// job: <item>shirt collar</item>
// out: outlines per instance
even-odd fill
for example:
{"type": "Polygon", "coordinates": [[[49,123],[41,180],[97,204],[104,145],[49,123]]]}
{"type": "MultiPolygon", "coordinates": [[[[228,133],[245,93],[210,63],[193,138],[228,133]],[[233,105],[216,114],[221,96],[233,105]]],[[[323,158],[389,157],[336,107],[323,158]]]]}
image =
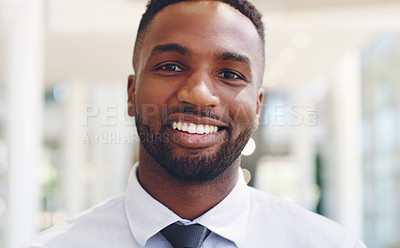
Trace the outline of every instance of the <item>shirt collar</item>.
{"type": "Polygon", "coordinates": [[[147,193],[140,184],[137,177],[138,162],[133,167],[130,173],[128,184],[125,196],[125,209],[131,230],[135,238],[141,246],[144,246],[147,240],[151,237],[170,224],[180,220],[180,217],[178,216],[147,193]]]}
{"type": "Polygon", "coordinates": [[[194,222],[201,224],[220,236],[232,241],[239,247],[243,247],[246,240],[248,219],[250,208],[250,197],[246,183],[241,168],[239,168],[238,179],[236,184],[230,193],[218,204],[201,216],[197,218],[194,222]]]}
{"type": "MultiPolygon", "coordinates": [[[[133,166],[130,174],[125,197],[125,209],[130,227],[133,235],[140,245],[144,246],[149,238],[156,234],[165,227],[175,222],[180,221],[186,224],[188,221],[182,219],[177,215],[159,202],[146,192],[139,183],[137,176],[138,163],[133,166]]],[[[243,174],[240,169],[238,180],[235,186],[229,194],[218,204],[204,214],[192,222],[201,224],[220,236],[230,240],[240,247],[244,245],[247,231],[247,222],[250,206],[250,200],[243,174]]]]}

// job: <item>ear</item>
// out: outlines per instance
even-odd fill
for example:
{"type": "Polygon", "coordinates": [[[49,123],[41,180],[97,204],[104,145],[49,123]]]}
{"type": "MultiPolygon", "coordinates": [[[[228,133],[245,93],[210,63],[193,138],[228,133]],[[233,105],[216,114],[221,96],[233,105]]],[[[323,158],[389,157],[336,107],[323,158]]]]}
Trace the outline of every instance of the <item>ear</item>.
{"type": "Polygon", "coordinates": [[[128,80],[127,88],[128,100],[128,112],[129,116],[134,117],[134,100],[135,88],[136,76],[134,75],[129,75],[128,80]]]}
{"type": "Polygon", "coordinates": [[[256,107],[256,116],[253,128],[255,131],[258,128],[260,115],[261,114],[262,102],[263,104],[264,90],[261,88],[259,88],[258,93],[256,107]]]}

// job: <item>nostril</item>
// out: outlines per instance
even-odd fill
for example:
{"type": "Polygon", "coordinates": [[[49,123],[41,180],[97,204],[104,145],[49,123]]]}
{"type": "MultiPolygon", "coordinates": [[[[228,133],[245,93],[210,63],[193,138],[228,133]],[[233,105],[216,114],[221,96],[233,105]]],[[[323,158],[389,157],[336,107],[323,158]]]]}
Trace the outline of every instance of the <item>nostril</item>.
{"type": "Polygon", "coordinates": [[[218,93],[216,90],[212,80],[212,77],[206,69],[201,69],[194,71],[187,77],[178,93],[178,100],[181,102],[187,102],[199,106],[215,106],[219,104],[219,100],[218,93]]]}
{"type": "Polygon", "coordinates": [[[213,94],[207,86],[196,85],[198,86],[196,87],[192,87],[188,86],[184,87],[179,91],[177,96],[179,101],[199,106],[215,106],[219,104],[219,99],[217,95],[213,94]]]}

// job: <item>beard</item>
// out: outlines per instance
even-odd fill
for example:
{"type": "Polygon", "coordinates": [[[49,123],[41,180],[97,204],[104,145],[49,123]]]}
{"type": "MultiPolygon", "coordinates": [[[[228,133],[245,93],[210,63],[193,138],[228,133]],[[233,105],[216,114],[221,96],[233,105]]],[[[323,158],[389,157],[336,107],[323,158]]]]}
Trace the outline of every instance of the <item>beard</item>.
{"type": "Polygon", "coordinates": [[[214,179],[231,166],[234,161],[240,156],[241,152],[247,143],[252,133],[252,125],[249,125],[249,128],[242,130],[236,138],[232,138],[232,128],[235,124],[231,117],[221,118],[216,116],[214,112],[208,109],[202,110],[188,106],[179,106],[179,108],[170,108],[167,112],[160,115],[160,124],[151,126],[142,117],[135,108],[135,120],[138,134],[139,134],[140,141],[147,152],[162,168],[166,170],[169,175],[179,180],[189,182],[204,182],[214,179]],[[189,113],[199,116],[212,118],[224,121],[229,126],[225,129],[226,133],[223,139],[218,140],[219,147],[212,152],[206,154],[199,148],[187,148],[187,154],[183,156],[179,156],[175,153],[175,149],[170,137],[167,132],[167,128],[170,128],[167,121],[167,117],[173,113],[189,113]]]}

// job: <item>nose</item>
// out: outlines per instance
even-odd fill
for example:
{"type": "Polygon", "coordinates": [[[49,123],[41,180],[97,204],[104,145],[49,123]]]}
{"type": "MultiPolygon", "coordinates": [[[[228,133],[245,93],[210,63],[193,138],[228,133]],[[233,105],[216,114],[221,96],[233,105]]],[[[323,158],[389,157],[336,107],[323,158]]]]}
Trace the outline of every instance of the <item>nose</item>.
{"type": "Polygon", "coordinates": [[[200,72],[198,73],[192,73],[185,81],[183,85],[178,92],[177,96],[179,101],[188,103],[199,106],[215,106],[219,105],[220,101],[219,97],[215,92],[212,80],[210,75],[205,72],[200,72]]]}

